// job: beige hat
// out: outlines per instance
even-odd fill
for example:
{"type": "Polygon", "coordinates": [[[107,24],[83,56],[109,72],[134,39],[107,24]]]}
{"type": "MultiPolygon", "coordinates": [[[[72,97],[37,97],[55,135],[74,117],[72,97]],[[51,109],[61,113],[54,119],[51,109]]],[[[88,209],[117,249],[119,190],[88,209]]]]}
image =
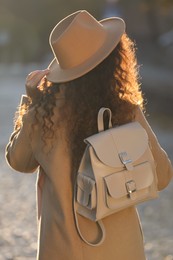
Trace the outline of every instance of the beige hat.
{"type": "Polygon", "coordinates": [[[50,45],[52,49],[53,53],[55,57],[53,61],[49,65],[50,72],[47,76],[47,79],[52,82],[66,82],[77,78],[85,74],[90,71],[105,59],[117,45],[121,38],[121,37],[125,30],[125,23],[121,18],[113,17],[98,21],[86,11],[82,10],[74,13],[68,16],[62,20],[55,26],[50,35],[50,45]]]}

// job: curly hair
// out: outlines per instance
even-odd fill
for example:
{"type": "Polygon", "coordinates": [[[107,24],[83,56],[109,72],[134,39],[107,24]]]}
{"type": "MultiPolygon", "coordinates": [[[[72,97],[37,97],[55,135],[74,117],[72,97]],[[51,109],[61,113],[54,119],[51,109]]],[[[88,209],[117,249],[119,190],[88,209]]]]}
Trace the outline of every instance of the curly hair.
{"type": "MultiPolygon", "coordinates": [[[[109,56],[90,72],[79,78],[65,83],[64,93],[65,97],[63,106],[59,110],[60,117],[58,120],[58,124],[62,123],[65,125],[66,135],[70,150],[73,168],[76,171],[85,147],[83,139],[97,132],[97,120],[96,120],[98,112],[101,107],[109,107],[113,113],[112,122],[113,126],[120,125],[134,120],[135,114],[135,109],[137,105],[143,106],[143,99],[138,80],[138,70],[135,52],[135,45],[125,33],[119,43],[109,56]]],[[[53,140],[55,133],[56,122],[52,119],[54,115],[54,110],[56,106],[56,95],[59,91],[61,85],[57,83],[50,83],[45,78],[40,87],[41,97],[37,104],[34,106],[35,112],[36,123],[38,123],[38,116],[41,107],[44,112],[42,127],[42,138],[44,141],[48,138],[53,140]]],[[[18,118],[18,127],[20,124],[18,118]]],[[[28,107],[29,109],[32,104],[28,107]]]]}

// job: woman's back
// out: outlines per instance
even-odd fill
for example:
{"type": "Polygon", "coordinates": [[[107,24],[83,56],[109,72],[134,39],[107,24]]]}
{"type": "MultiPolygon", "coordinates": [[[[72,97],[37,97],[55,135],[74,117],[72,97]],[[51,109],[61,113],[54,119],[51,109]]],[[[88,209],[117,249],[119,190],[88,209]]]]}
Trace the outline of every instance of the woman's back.
{"type": "MultiPolygon", "coordinates": [[[[132,259],[140,260],[145,259],[143,245],[143,239],[141,229],[136,210],[134,207],[129,208],[105,218],[103,221],[106,231],[106,239],[102,245],[94,248],[84,243],[79,236],[75,224],[73,209],[73,192],[74,184],[71,175],[73,171],[70,148],[66,138],[65,129],[59,127],[56,137],[56,141],[49,152],[43,151],[42,147],[46,144],[39,138],[40,129],[38,127],[32,134],[32,143],[31,141],[32,150],[36,159],[40,166],[38,185],[38,194],[39,225],[40,232],[39,237],[39,245],[38,258],[43,260],[52,259],[64,259],[85,260],[89,259],[93,260],[97,259],[102,260],[106,259],[110,260],[119,259],[127,260],[132,259]],[[128,257],[133,254],[133,258],[128,257]]],[[[81,231],[85,238],[91,241],[95,241],[99,239],[100,235],[100,231],[95,223],[81,216],[78,216],[81,231]]],[[[44,147],[49,149],[49,144],[47,141],[47,146],[44,147]]]]}

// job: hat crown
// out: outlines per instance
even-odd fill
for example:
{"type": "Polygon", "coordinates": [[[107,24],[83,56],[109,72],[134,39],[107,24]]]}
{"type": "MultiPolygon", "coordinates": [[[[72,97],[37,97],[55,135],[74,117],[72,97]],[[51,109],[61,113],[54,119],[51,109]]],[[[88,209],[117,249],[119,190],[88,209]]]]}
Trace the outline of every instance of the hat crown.
{"type": "Polygon", "coordinates": [[[103,44],[106,36],[106,32],[101,24],[92,16],[86,11],[79,11],[69,16],[65,19],[60,22],[53,30],[50,36],[50,44],[55,57],[61,68],[66,70],[80,65],[88,60],[103,44]]]}

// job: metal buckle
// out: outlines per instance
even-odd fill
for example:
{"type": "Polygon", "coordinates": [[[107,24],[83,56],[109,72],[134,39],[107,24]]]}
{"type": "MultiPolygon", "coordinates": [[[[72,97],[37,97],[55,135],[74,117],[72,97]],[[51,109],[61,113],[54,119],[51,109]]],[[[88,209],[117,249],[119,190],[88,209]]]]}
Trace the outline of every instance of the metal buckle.
{"type": "Polygon", "coordinates": [[[136,192],[136,184],[134,180],[129,180],[131,181],[126,182],[126,188],[129,195],[130,195],[135,192],[136,192]]]}
{"type": "Polygon", "coordinates": [[[122,163],[123,163],[127,170],[132,171],[133,169],[132,161],[129,157],[127,153],[128,152],[123,152],[119,153],[119,156],[122,163]]]}

